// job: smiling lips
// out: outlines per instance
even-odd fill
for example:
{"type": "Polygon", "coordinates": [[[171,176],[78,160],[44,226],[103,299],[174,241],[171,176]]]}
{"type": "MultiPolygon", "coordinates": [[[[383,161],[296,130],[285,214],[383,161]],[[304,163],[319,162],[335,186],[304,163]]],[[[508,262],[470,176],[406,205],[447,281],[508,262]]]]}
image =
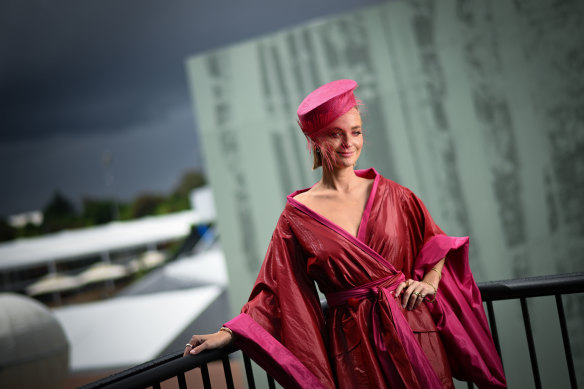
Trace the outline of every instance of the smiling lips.
{"type": "Polygon", "coordinates": [[[339,155],[346,158],[347,157],[351,157],[354,153],[353,151],[350,151],[346,152],[338,152],[339,155]]]}

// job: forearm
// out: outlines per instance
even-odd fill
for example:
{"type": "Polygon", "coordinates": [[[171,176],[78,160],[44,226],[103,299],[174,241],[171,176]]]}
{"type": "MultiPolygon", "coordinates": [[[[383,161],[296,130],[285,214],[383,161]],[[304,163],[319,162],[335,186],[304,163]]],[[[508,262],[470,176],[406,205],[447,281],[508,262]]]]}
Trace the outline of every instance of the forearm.
{"type": "Polygon", "coordinates": [[[424,275],[423,280],[425,282],[427,282],[434,286],[437,289],[441,279],[442,274],[442,270],[445,262],[445,258],[443,258],[439,261],[424,275]]]}

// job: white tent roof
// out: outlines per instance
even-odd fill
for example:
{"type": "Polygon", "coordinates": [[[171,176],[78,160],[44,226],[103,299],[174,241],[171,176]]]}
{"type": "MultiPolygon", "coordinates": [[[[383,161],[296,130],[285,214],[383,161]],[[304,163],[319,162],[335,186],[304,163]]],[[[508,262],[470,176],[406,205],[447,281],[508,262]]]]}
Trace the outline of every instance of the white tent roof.
{"type": "Polygon", "coordinates": [[[106,225],[76,230],[66,231],[34,238],[18,240],[0,244],[0,270],[23,268],[52,261],[68,260],[117,250],[130,248],[177,239],[185,236],[189,233],[191,226],[210,221],[202,219],[197,212],[190,210],[167,215],[146,217],[138,220],[122,222],[113,222],[106,225]]]}
{"type": "Polygon", "coordinates": [[[219,286],[209,286],[198,288],[112,299],[105,301],[55,309],[54,313],[63,327],[71,345],[70,366],[72,371],[116,368],[136,365],[158,357],[162,351],[220,295],[223,289],[219,286]]]}
{"type": "MultiPolygon", "coordinates": [[[[208,251],[166,264],[160,271],[167,282],[157,281],[165,286],[170,282],[176,282],[179,286],[194,285],[203,281],[213,285],[193,288],[141,294],[114,298],[99,302],[68,306],[53,311],[64,329],[71,346],[70,366],[72,371],[118,368],[132,366],[155,358],[203,312],[215,301],[224,290],[227,284],[227,274],[224,256],[220,248],[216,246],[208,251]]],[[[138,283],[148,283],[148,276],[138,283]]]]}

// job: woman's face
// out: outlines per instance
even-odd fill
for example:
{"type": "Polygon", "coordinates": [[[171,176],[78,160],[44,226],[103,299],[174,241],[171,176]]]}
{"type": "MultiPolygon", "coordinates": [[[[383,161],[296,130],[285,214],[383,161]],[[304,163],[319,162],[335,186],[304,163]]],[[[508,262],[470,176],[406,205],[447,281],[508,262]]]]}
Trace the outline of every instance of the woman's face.
{"type": "Polygon", "coordinates": [[[354,107],[346,113],[338,118],[330,124],[320,140],[321,148],[325,152],[330,156],[332,167],[337,169],[354,166],[359,158],[361,150],[363,146],[362,125],[362,121],[359,111],[354,107]]]}

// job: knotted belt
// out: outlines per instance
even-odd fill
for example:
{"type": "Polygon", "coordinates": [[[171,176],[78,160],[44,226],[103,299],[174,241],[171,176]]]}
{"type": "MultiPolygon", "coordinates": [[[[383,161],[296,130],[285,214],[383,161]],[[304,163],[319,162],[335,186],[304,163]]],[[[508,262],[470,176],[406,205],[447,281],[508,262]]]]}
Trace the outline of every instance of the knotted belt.
{"type": "Polygon", "coordinates": [[[400,283],[405,281],[405,275],[400,272],[359,286],[355,288],[326,294],[327,303],[331,307],[347,304],[354,306],[359,300],[366,299],[372,300],[371,313],[372,332],[373,340],[379,353],[379,359],[391,387],[400,388],[420,387],[425,388],[442,388],[440,381],[413,333],[398,304],[394,295],[395,290],[400,283]],[[389,309],[389,329],[392,340],[391,350],[389,350],[383,338],[382,327],[382,316],[380,311],[383,307],[383,300],[387,301],[389,309]]]}

